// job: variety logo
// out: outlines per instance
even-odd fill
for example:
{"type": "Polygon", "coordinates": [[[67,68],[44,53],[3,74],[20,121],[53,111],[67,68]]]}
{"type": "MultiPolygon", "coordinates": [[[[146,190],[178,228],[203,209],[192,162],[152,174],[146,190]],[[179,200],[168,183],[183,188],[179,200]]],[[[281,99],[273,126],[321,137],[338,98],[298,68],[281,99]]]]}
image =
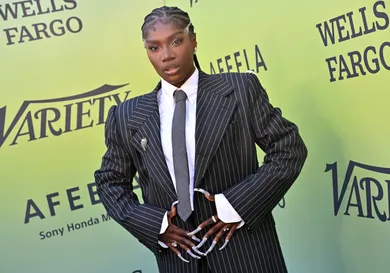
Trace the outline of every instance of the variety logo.
{"type": "Polygon", "coordinates": [[[119,104],[128,99],[130,91],[121,91],[120,89],[128,84],[115,86],[109,85],[104,85],[94,90],[82,94],[59,98],[39,100],[25,100],[12,118],[6,118],[10,115],[6,105],[0,109],[0,148],[6,145],[12,146],[18,144],[22,141],[34,141],[46,138],[50,136],[60,136],[64,134],[104,124],[107,108],[115,104],[119,104]]]}
{"type": "Polygon", "coordinates": [[[383,222],[390,221],[389,215],[390,213],[390,200],[389,196],[390,188],[390,168],[379,167],[375,166],[367,165],[361,163],[350,161],[345,174],[344,180],[339,182],[338,167],[336,162],[332,164],[327,164],[325,172],[331,171],[332,177],[333,193],[334,215],[337,216],[342,208],[345,208],[343,214],[348,216],[354,213],[358,217],[373,219],[377,219],[383,222]]]}

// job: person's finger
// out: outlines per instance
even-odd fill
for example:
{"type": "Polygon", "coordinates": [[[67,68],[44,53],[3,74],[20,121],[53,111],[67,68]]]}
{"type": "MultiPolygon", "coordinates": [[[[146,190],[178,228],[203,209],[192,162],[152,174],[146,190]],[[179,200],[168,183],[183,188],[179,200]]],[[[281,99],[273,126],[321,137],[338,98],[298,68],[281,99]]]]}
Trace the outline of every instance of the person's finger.
{"type": "Polygon", "coordinates": [[[177,254],[177,256],[183,261],[189,263],[189,261],[183,258],[181,254],[182,253],[177,254]]]}
{"type": "Polygon", "coordinates": [[[197,249],[196,248],[195,244],[186,238],[181,236],[174,233],[169,233],[162,239],[164,243],[165,242],[171,242],[171,244],[173,247],[177,247],[178,244],[182,249],[184,249],[190,255],[194,257],[192,251],[191,253],[191,249],[195,252],[200,255],[205,256],[205,253],[202,252],[197,249]]]}
{"type": "Polygon", "coordinates": [[[233,234],[238,226],[240,224],[238,223],[235,224],[231,226],[233,227],[230,227],[230,230],[226,237],[226,239],[230,240],[233,235],[233,234]]]}
{"type": "Polygon", "coordinates": [[[189,263],[189,261],[183,258],[179,250],[173,246],[171,245],[173,244],[167,244],[169,248],[170,249],[183,261],[187,263],[189,263]]]}
{"type": "Polygon", "coordinates": [[[178,202],[180,201],[177,201],[173,202],[171,206],[171,210],[170,210],[167,215],[168,217],[169,222],[171,219],[177,215],[177,209],[176,204],[180,203],[178,202]]]}
{"type": "Polygon", "coordinates": [[[191,236],[197,233],[206,227],[211,225],[212,224],[216,223],[220,220],[219,219],[217,215],[215,216],[213,216],[202,223],[197,227],[198,228],[188,234],[190,236],[191,236]]]}
{"type": "Polygon", "coordinates": [[[178,245],[183,249],[192,257],[196,259],[200,259],[202,258],[198,256],[193,253],[192,252],[188,246],[179,242],[178,245]]]}
{"type": "Polygon", "coordinates": [[[207,199],[211,202],[215,202],[215,198],[214,195],[208,195],[210,196],[206,196],[206,200],[207,199]]]}
{"type": "Polygon", "coordinates": [[[192,239],[199,240],[196,236],[192,235],[190,235],[189,231],[186,230],[175,225],[172,224],[171,223],[167,229],[167,232],[170,232],[187,238],[192,239]]]}
{"type": "MultiPolygon", "coordinates": [[[[189,232],[174,225],[170,225],[166,231],[169,237],[169,234],[176,234],[192,240],[198,243],[201,242],[201,239],[197,238],[195,235],[191,236],[188,235],[189,232]]],[[[174,238],[170,237],[166,239],[172,239],[174,238]]]]}
{"type": "Polygon", "coordinates": [[[227,224],[224,223],[222,222],[217,222],[203,237],[202,241],[195,247],[199,249],[202,245],[203,246],[206,241],[207,241],[208,237],[209,237],[217,231],[221,229],[222,229],[223,226],[227,224]]]}
{"type": "Polygon", "coordinates": [[[227,224],[223,226],[224,227],[220,229],[217,234],[214,238],[212,243],[208,250],[206,251],[206,255],[211,252],[219,241],[221,237],[222,237],[224,233],[225,234],[231,225],[232,224],[227,224]]]}
{"type": "Polygon", "coordinates": [[[219,250],[220,250],[224,249],[229,242],[232,237],[234,232],[235,232],[236,229],[239,224],[240,223],[235,224],[226,231],[229,231],[225,239],[225,241],[223,245],[219,250]]]}
{"type": "MultiPolygon", "coordinates": [[[[182,244],[186,245],[187,248],[184,250],[196,248],[195,247],[195,245],[187,236],[183,236],[183,233],[177,233],[170,231],[172,232],[167,232],[163,238],[164,241],[175,241],[182,244]]],[[[199,251],[198,254],[203,255],[205,254],[199,251]]]]}
{"type": "MultiPolygon", "coordinates": [[[[168,229],[164,234],[162,238],[163,243],[165,241],[171,242],[174,241],[179,242],[186,245],[189,249],[190,248],[198,254],[200,255],[204,255],[206,254],[202,252],[197,249],[196,248],[195,244],[188,238],[185,231],[175,227],[171,227],[169,231],[168,229]]],[[[200,242],[200,241],[202,241],[194,236],[190,239],[196,238],[196,240],[200,242]]]]}
{"type": "Polygon", "coordinates": [[[191,239],[199,243],[200,241],[201,243],[201,239],[197,238],[196,236],[192,236],[191,239]]]}
{"type": "Polygon", "coordinates": [[[175,201],[171,206],[171,210],[172,214],[171,212],[172,217],[176,216],[177,214],[177,208],[176,204],[180,203],[178,202],[180,201],[175,201]]]}
{"type": "Polygon", "coordinates": [[[176,211],[176,206],[179,202],[180,201],[176,201],[172,203],[171,207],[171,211],[175,211],[174,210],[176,211]]]}
{"type": "Polygon", "coordinates": [[[194,191],[197,191],[203,193],[206,198],[207,199],[212,202],[216,202],[215,201],[214,195],[213,195],[208,192],[204,190],[199,188],[195,188],[194,191]]]}
{"type": "Polygon", "coordinates": [[[198,254],[204,256],[206,256],[206,254],[198,250],[194,244],[194,247],[193,245],[191,249],[198,254]]]}
{"type": "Polygon", "coordinates": [[[205,256],[205,253],[198,250],[194,243],[184,237],[179,236],[175,235],[172,237],[176,239],[175,240],[184,245],[186,245],[187,248],[183,248],[188,252],[189,248],[190,248],[195,252],[200,255],[205,256]]]}
{"type": "Polygon", "coordinates": [[[189,249],[190,248],[193,246],[195,246],[195,244],[191,241],[185,237],[182,236],[177,234],[173,234],[172,233],[171,238],[179,243],[186,245],[189,249]]]}
{"type": "Polygon", "coordinates": [[[198,227],[198,228],[191,232],[186,235],[190,236],[194,235],[203,229],[199,226],[198,227]]]}
{"type": "Polygon", "coordinates": [[[224,227],[220,229],[217,234],[214,238],[214,241],[220,242],[219,241],[224,234],[226,234],[227,231],[228,233],[230,226],[231,228],[232,224],[225,224],[225,226],[222,226],[224,227]]]}
{"type": "Polygon", "coordinates": [[[186,235],[187,232],[184,230],[180,230],[179,228],[175,229],[174,227],[170,226],[169,226],[165,232],[159,236],[161,242],[169,242],[178,241],[178,240],[182,241],[182,239],[187,239],[189,243],[190,246],[190,244],[194,245],[190,239],[191,238],[186,235]]]}
{"type": "Polygon", "coordinates": [[[194,188],[195,193],[196,192],[199,192],[205,195],[205,196],[208,195],[212,195],[210,193],[203,189],[199,188],[194,188]]]}
{"type": "Polygon", "coordinates": [[[210,229],[203,237],[209,237],[216,232],[222,229],[226,224],[223,222],[220,221],[218,222],[212,227],[210,229]]]}
{"type": "Polygon", "coordinates": [[[203,239],[201,241],[196,247],[198,249],[204,245],[207,241],[208,238],[207,237],[203,237],[203,239]]]}

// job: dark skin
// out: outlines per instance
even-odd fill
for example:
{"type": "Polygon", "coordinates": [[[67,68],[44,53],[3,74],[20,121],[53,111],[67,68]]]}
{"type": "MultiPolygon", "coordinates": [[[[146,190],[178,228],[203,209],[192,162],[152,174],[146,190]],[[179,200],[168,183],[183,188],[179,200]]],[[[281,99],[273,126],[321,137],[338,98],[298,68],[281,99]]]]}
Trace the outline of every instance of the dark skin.
{"type": "MultiPolygon", "coordinates": [[[[210,218],[199,225],[197,229],[191,232],[189,235],[194,235],[203,229],[207,227],[211,227],[209,231],[203,236],[202,241],[198,244],[197,248],[200,248],[207,240],[211,236],[216,233],[216,235],[213,240],[212,244],[205,254],[207,255],[210,251],[211,252],[218,242],[219,242],[223,235],[227,234],[223,246],[218,250],[221,250],[226,247],[226,246],[231,239],[240,222],[228,223],[223,222],[219,219],[218,215],[215,215],[210,218]]],[[[211,202],[215,202],[215,196],[201,189],[194,189],[195,192],[199,192],[203,193],[206,199],[211,202]]]]}
{"type": "MultiPolygon", "coordinates": [[[[177,87],[181,87],[193,73],[195,69],[194,62],[194,51],[197,46],[196,35],[191,34],[171,23],[164,23],[159,21],[153,27],[149,28],[144,42],[149,60],[160,77],[171,84],[177,87]]],[[[198,227],[195,231],[190,232],[172,224],[172,218],[176,216],[176,207],[174,202],[171,209],[168,213],[168,227],[164,233],[160,235],[159,240],[163,242],[176,254],[184,261],[189,262],[180,255],[179,247],[185,251],[194,258],[201,258],[193,253],[194,252],[200,255],[207,255],[214,247],[224,234],[228,232],[224,245],[221,249],[225,247],[239,223],[224,223],[216,215],[202,223],[198,227]],[[197,247],[192,240],[201,241],[194,236],[199,230],[212,226],[208,233],[203,238],[203,240],[197,247]],[[214,234],[216,234],[213,244],[207,252],[203,253],[198,250],[208,238],[214,234]]],[[[214,202],[214,196],[203,192],[209,201],[214,202]]]]}
{"type": "Polygon", "coordinates": [[[196,36],[195,34],[189,35],[185,30],[178,27],[171,23],[165,24],[161,22],[157,22],[154,26],[149,29],[145,38],[145,44],[149,60],[160,77],[174,86],[179,87],[184,84],[193,73],[195,69],[193,62],[193,57],[194,51],[197,45],[196,36]],[[170,66],[178,67],[178,71],[174,75],[169,75],[165,69],[170,66]]]}

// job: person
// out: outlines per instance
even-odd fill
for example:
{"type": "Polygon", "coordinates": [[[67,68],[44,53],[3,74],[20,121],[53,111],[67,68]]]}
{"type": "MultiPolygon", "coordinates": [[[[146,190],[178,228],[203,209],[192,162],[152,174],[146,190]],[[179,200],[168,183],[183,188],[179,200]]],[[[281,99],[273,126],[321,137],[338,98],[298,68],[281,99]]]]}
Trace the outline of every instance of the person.
{"type": "Polygon", "coordinates": [[[155,255],[159,272],[164,273],[273,273],[288,272],[277,234],[272,211],[300,174],[307,156],[307,149],[299,134],[297,126],[283,117],[280,109],[271,105],[266,92],[254,73],[226,73],[210,75],[201,70],[196,53],[197,45],[196,32],[187,12],[175,7],[164,6],[156,9],[146,16],[142,28],[142,36],[148,58],[161,79],[153,91],[130,99],[109,109],[105,127],[105,143],[107,148],[100,167],[95,173],[97,190],[103,205],[111,217],[127,230],[155,255]],[[143,200],[142,205],[134,191],[133,180],[137,172],[143,200]],[[265,152],[264,161],[259,165],[256,151],[257,145],[265,152]]]}

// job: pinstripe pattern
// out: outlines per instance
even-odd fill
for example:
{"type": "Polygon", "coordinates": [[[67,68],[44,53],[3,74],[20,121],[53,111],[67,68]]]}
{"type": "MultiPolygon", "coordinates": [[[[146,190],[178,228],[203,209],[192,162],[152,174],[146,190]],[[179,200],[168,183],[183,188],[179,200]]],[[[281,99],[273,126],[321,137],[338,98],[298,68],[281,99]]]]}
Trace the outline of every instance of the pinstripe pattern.
{"type": "MultiPolygon", "coordinates": [[[[246,223],[242,228],[237,231],[226,249],[219,252],[217,248],[204,259],[212,273],[283,273],[287,271],[276,232],[274,220],[271,212],[296,179],[299,174],[307,156],[307,151],[295,125],[282,117],[280,109],[271,106],[266,93],[255,75],[234,73],[217,75],[208,75],[200,71],[199,78],[195,139],[196,143],[195,170],[195,185],[215,194],[222,192],[246,223]],[[263,165],[259,167],[256,154],[256,143],[266,152],[263,165]]],[[[160,272],[165,273],[206,273],[193,258],[189,264],[182,262],[168,250],[161,250],[157,244],[159,231],[164,213],[177,198],[165,161],[161,146],[157,92],[161,87],[159,83],[153,92],[130,100],[110,109],[107,120],[105,133],[107,149],[101,167],[95,174],[98,192],[105,207],[112,217],[155,254],[160,272]],[[145,204],[140,205],[136,196],[132,191],[131,180],[137,171],[145,204]],[[142,147],[141,141],[144,137],[149,141],[145,151],[142,147]]],[[[194,197],[195,210],[190,221],[184,223],[177,217],[174,223],[188,230],[193,230],[195,226],[215,213],[215,206],[198,193],[194,197]]],[[[211,239],[202,248],[207,249],[211,243],[211,239]]],[[[205,229],[198,236],[205,234],[205,229]]]]}

